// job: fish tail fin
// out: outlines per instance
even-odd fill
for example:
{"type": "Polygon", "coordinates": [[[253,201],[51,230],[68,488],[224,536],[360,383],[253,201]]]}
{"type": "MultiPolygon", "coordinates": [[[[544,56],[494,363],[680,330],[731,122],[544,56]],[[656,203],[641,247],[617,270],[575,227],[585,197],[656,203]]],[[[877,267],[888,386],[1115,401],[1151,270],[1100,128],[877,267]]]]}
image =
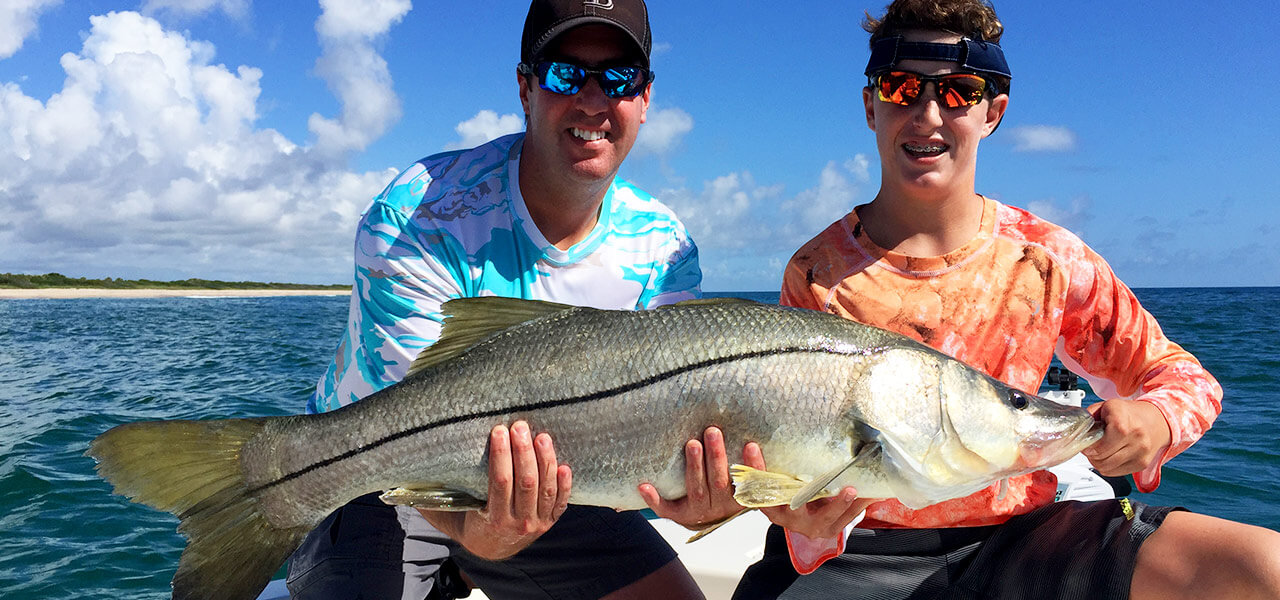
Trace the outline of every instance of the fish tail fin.
{"type": "Polygon", "coordinates": [[[114,428],[92,440],[87,454],[98,460],[97,472],[114,486],[115,492],[143,504],[175,514],[181,520],[177,530],[189,539],[172,582],[174,599],[188,600],[220,598],[253,600],[308,532],[307,526],[282,529],[271,525],[248,490],[240,460],[242,447],[262,431],[266,418],[199,421],[167,421],[132,423],[114,428]]]}

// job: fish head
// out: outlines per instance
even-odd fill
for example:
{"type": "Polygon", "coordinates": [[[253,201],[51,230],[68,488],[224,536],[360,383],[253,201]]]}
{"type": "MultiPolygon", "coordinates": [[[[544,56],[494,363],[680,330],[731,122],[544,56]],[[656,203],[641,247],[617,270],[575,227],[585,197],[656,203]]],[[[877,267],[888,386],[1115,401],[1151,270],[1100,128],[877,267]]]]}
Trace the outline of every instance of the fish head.
{"type": "Polygon", "coordinates": [[[991,476],[1004,477],[1050,467],[1065,461],[1100,438],[1102,434],[1101,427],[1085,409],[1064,405],[1011,387],[956,361],[943,363],[940,375],[940,394],[945,420],[954,432],[957,441],[967,450],[984,459],[991,476]]]}
{"type": "Polygon", "coordinates": [[[901,343],[864,355],[851,379],[848,419],[866,424],[862,430],[850,428],[857,440],[876,443],[880,446],[879,463],[896,498],[909,507],[918,508],[972,493],[998,480],[1045,468],[1063,462],[1101,437],[1101,433],[1087,410],[1063,405],[1015,389],[955,359],[923,345],[901,343]]]}

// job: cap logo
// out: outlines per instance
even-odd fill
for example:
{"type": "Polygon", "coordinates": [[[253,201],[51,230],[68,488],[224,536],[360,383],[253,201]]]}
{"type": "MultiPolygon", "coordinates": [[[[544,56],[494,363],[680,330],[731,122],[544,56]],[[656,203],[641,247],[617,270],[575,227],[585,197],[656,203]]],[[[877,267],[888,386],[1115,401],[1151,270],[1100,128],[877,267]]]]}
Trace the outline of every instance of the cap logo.
{"type": "Polygon", "coordinates": [[[584,0],[583,5],[585,7],[594,7],[606,10],[611,10],[613,7],[613,0],[584,0]]]}

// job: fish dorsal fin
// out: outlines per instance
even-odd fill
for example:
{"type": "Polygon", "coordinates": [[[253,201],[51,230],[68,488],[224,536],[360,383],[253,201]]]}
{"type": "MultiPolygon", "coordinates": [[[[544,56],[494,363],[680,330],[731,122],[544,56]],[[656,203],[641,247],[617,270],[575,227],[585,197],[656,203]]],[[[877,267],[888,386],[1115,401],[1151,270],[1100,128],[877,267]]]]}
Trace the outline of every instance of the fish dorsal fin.
{"type": "Polygon", "coordinates": [[[881,448],[878,443],[872,442],[863,444],[855,455],[846,463],[827,472],[804,485],[789,502],[789,508],[793,510],[797,509],[810,501],[820,497],[831,495],[824,492],[825,488],[838,477],[853,466],[873,461],[879,458],[881,448]]]}
{"type": "Polygon", "coordinates": [[[478,343],[501,331],[528,321],[567,310],[575,307],[569,305],[542,301],[500,297],[452,298],[441,305],[444,321],[439,339],[421,352],[411,365],[407,375],[412,375],[461,354],[478,343]]]}
{"type": "Polygon", "coordinates": [[[704,298],[687,300],[667,305],[656,307],[660,309],[676,307],[703,306],[755,304],[759,304],[758,302],[742,298],[732,297],[719,297],[717,298],[704,298]]]}

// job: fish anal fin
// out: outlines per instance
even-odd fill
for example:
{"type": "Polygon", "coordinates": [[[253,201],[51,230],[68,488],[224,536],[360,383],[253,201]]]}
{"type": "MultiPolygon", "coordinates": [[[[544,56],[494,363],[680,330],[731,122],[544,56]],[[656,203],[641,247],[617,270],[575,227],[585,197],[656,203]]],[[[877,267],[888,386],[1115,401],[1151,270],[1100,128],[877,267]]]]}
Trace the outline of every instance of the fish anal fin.
{"type": "Polygon", "coordinates": [[[391,505],[399,505],[430,510],[449,511],[461,511],[482,509],[486,506],[486,502],[465,491],[439,486],[419,486],[411,488],[407,487],[396,488],[382,493],[379,497],[382,502],[391,505]]]}
{"type": "Polygon", "coordinates": [[[735,488],[734,499],[742,506],[750,508],[760,508],[787,504],[805,487],[807,482],[790,474],[755,469],[745,465],[736,464],[729,467],[735,488]]]}
{"type": "Polygon", "coordinates": [[[739,511],[718,521],[709,523],[700,529],[685,542],[690,543],[703,538],[727,523],[753,509],[749,508],[744,508],[739,511]]]}
{"type": "Polygon", "coordinates": [[[422,350],[411,365],[406,375],[411,375],[459,355],[468,349],[501,331],[528,321],[574,308],[570,305],[534,300],[500,297],[452,298],[441,305],[444,320],[439,339],[433,344],[422,350]]]}

